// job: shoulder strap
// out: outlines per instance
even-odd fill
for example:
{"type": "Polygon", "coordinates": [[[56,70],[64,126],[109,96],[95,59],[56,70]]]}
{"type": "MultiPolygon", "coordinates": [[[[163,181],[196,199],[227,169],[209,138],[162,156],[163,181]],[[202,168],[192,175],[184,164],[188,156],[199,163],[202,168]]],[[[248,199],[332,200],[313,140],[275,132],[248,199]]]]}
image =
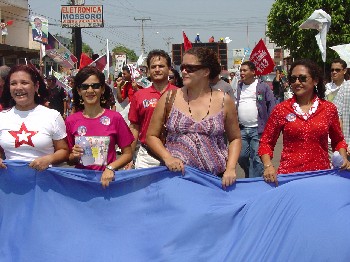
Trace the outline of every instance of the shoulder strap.
{"type": "Polygon", "coordinates": [[[223,92],[224,96],[223,94],[222,106],[222,110],[224,107],[225,98],[226,94],[229,94],[227,92],[223,92]]]}
{"type": "Polygon", "coordinates": [[[176,93],[177,93],[177,89],[172,89],[174,90],[169,91],[167,95],[165,104],[164,113],[164,119],[163,124],[165,125],[167,121],[172,107],[174,102],[176,93]]]}

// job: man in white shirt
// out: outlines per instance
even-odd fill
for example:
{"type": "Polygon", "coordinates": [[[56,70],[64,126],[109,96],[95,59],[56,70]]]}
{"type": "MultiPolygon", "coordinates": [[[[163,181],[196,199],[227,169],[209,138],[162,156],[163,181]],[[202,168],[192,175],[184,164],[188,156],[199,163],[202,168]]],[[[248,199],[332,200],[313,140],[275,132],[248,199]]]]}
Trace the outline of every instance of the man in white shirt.
{"type": "MultiPolygon", "coordinates": [[[[348,99],[350,98],[348,97],[338,97],[337,101],[335,98],[341,89],[343,89],[348,81],[346,80],[345,79],[347,71],[347,64],[344,60],[340,59],[336,59],[332,61],[331,66],[331,82],[326,84],[326,88],[325,97],[327,101],[333,102],[336,104],[340,118],[341,124],[342,122],[342,116],[343,108],[339,107],[340,104],[342,104],[343,98],[348,99]]],[[[329,137],[328,139],[328,150],[329,158],[331,159],[333,152],[331,145],[331,141],[329,137]]],[[[344,135],[349,133],[349,131],[347,130],[343,130],[344,135]]],[[[349,143],[349,137],[344,137],[346,138],[346,142],[349,143]]],[[[347,93],[341,92],[342,96],[343,96],[348,93],[346,92],[347,93]]],[[[347,107],[346,110],[350,110],[347,107]]]]}
{"type": "Polygon", "coordinates": [[[334,99],[339,90],[344,84],[346,80],[345,79],[346,74],[347,70],[347,64],[344,60],[340,59],[335,59],[331,64],[331,82],[326,84],[326,93],[325,93],[327,101],[333,102],[334,99]]]}
{"type": "Polygon", "coordinates": [[[258,154],[259,141],[266,124],[267,120],[275,105],[276,101],[273,92],[267,84],[255,78],[255,74],[256,68],[253,62],[249,61],[242,62],[240,69],[240,73],[241,81],[237,89],[237,105],[238,117],[242,140],[242,148],[238,162],[244,171],[246,178],[251,177],[258,177],[262,176],[264,169],[263,163],[262,163],[258,154]]]}

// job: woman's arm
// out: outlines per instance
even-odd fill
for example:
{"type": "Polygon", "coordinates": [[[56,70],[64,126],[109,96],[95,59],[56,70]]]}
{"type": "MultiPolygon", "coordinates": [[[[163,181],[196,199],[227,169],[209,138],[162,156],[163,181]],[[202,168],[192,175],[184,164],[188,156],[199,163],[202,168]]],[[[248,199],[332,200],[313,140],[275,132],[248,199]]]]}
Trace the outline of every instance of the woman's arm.
{"type": "Polygon", "coordinates": [[[224,102],[225,116],[225,132],[226,132],[229,144],[228,149],[228,157],[225,171],[223,175],[222,184],[223,187],[230,186],[235,182],[236,178],[236,167],[240,153],[242,144],[241,140],[241,136],[239,127],[237,113],[236,108],[232,99],[226,93],[224,102]]]}
{"type": "Polygon", "coordinates": [[[146,138],[146,142],[148,146],[156,155],[162,159],[167,167],[172,171],[180,171],[184,172],[184,167],[183,163],[180,159],[172,157],[170,153],[164,146],[160,139],[160,136],[163,124],[164,115],[166,98],[168,97],[168,93],[163,94],[158,102],[156,107],[153,113],[147,132],[146,138]]]}
{"type": "Polygon", "coordinates": [[[276,186],[278,185],[277,174],[275,168],[272,163],[271,158],[269,154],[265,154],[261,156],[261,160],[262,160],[264,166],[264,170],[263,177],[266,182],[271,182],[276,184],[276,186]]]}
{"type": "Polygon", "coordinates": [[[279,120],[279,113],[278,115],[279,106],[277,106],[272,112],[267,122],[263,133],[260,139],[258,153],[264,165],[264,171],[263,175],[266,182],[275,182],[277,186],[277,173],[271,161],[273,156],[273,152],[281,131],[283,127],[279,120]]]}
{"type": "Polygon", "coordinates": [[[133,156],[132,152],[131,143],[130,145],[122,148],[121,147],[122,155],[118,157],[119,158],[108,165],[109,166],[113,169],[113,170],[111,170],[107,168],[103,171],[101,178],[101,183],[104,188],[108,187],[110,182],[114,180],[115,172],[114,170],[117,170],[123,167],[131,161],[133,156]]]}
{"type": "Polygon", "coordinates": [[[117,99],[119,103],[121,103],[125,100],[124,99],[122,96],[122,95],[121,91],[124,86],[125,86],[126,82],[125,82],[120,78],[119,77],[116,81],[116,89],[117,99]]]}
{"type": "Polygon", "coordinates": [[[53,140],[54,152],[53,154],[47,155],[36,159],[29,164],[29,166],[35,169],[40,170],[44,170],[48,168],[50,164],[59,164],[68,160],[69,154],[68,144],[67,143],[66,138],[58,140],[53,140]]]}
{"type": "Polygon", "coordinates": [[[0,147],[0,168],[6,168],[6,165],[2,162],[5,157],[5,155],[4,151],[2,147],[0,147]]]}

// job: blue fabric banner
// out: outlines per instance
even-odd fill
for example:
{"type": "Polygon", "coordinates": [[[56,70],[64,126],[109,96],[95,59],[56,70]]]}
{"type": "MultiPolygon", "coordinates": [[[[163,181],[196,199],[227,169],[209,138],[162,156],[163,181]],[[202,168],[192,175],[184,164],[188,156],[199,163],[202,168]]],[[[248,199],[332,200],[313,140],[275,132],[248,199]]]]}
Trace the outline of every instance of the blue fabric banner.
{"type": "Polygon", "coordinates": [[[8,169],[0,170],[0,261],[5,262],[28,261],[85,261],[270,261],[350,261],[350,173],[346,171],[331,170],[279,176],[279,187],[267,184],[260,178],[239,180],[230,188],[223,190],[219,179],[186,166],[185,176],[167,171],[165,167],[117,172],[116,181],[104,190],[99,182],[99,172],[65,168],[50,168],[46,171],[38,172],[28,167],[28,163],[18,162],[7,162],[8,169]]]}

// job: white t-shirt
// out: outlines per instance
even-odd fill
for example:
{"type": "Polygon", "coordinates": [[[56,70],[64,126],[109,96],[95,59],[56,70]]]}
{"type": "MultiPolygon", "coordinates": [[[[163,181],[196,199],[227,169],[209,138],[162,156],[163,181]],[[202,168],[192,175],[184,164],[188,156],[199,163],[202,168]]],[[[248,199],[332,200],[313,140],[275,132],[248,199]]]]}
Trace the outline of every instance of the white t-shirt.
{"type": "Polygon", "coordinates": [[[325,93],[326,99],[327,100],[331,102],[333,102],[333,101],[339,90],[347,81],[348,80],[344,80],[340,86],[337,86],[333,81],[325,85],[326,89],[325,93]]]}
{"type": "Polygon", "coordinates": [[[52,109],[39,105],[30,111],[22,111],[15,109],[15,107],[9,110],[0,112],[0,146],[4,149],[6,158],[8,160],[15,160],[32,161],[36,158],[54,153],[53,140],[60,140],[66,137],[66,130],[64,121],[59,112],[53,109],[52,109]]]}
{"type": "Polygon", "coordinates": [[[238,109],[238,115],[239,123],[246,127],[257,127],[258,125],[258,110],[256,104],[256,91],[258,80],[256,79],[252,84],[248,85],[243,84],[240,96],[239,104],[238,109]]]}

